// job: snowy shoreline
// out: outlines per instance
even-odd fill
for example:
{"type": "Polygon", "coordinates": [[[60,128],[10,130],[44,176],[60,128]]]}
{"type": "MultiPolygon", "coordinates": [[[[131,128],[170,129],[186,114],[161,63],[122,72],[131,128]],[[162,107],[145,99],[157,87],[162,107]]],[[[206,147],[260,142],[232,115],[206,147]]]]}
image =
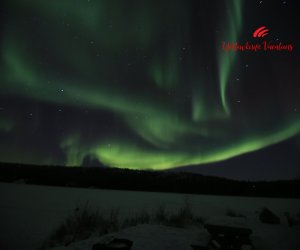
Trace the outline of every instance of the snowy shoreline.
{"type": "Polygon", "coordinates": [[[127,216],[136,212],[143,210],[151,211],[161,204],[165,205],[167,210],[174,211],[181,207],[185,199],[189,199],[189,201],[195,214],[205,218],[224,216],[229,209],[245,215],[256,231],[257,235],[265,235],[266,246],[270,245],[268,249],[278,249],[273,247],[278,245],[282,249],[287,249],[284,244],[290,244],[296,242],[300,243],[297,236],[300,233],[299,226],[289,227],[284,216],[285,211],[292,214],[299,213],[300,209],[300,199],[257,198],[249,197],[241,197],[198,195],[191,195],[168,193],[140,192],[130,191],[104,190],[100,190],[77,188],[54,187],[4,183],[0,183],[0,193],[2,200],[0,207],[1,211],[1,222],[0,247],[3,249],[35,249],[40,246],[43,240],[50,235],[54,228],[58,226],[75,207],[88,201],[90,206],[101,209],[104,212],[108,212],[113,208],[120,208],[120,216],[127,216]],[[269,225],[260,223],[256,212],[263,207],[266,207],[278,214],[281,219],[281,225],[269,225]]]}

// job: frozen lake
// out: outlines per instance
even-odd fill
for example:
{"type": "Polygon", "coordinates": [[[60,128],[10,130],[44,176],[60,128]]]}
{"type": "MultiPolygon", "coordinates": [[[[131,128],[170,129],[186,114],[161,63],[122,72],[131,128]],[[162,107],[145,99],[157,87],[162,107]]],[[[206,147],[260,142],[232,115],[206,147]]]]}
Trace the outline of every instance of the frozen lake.
{"type": "Polygon", "coordinates": [[[228,208],[258,220],[255,211],[259,210],[263,207],[267,207],[282,217],[282,224],[287,224],[283,216],[283,212],[300,213],[300,199],[257,198],[202,195],[194,195],[131,191],[105,190],[61,187],[39,186],[35,185],[4,183],[0,183],[0,194],[1,198],[0,209],[0,249],[10,250],[19,249],[36,249],[41,243],[60,222],[75,208],[88,202],[91,207],[98,208],[105,213],[114,208],[120,208],[120,216],[126,216],[132,214],[142,209],[150,212],[155,209],[160,205],[165,205],[167,210],[176,210],[184,205],[185,200],[188,200],[194,213],[200,216],[207,217],[221,215],[225,215],[228,208]]]}

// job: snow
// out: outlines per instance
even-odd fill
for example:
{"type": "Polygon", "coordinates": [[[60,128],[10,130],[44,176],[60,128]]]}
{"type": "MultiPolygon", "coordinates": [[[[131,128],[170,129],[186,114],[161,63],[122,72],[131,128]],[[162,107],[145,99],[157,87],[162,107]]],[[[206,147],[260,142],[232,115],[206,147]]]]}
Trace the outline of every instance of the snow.
{"type": "Polygon", "coordinates": [[[249,228],[249,224],[246,219],[246,218],[235,217],[225,216],[213,216],[205,221],[206,224],[216,225],[225,226],[231,226],[236,227],[249,228]]]}
{"type": "MultiPolygon", "coordinates": [[[[114,238],[128,239],[133,241],[132,250],[164,250],[168,249],[177,250],[191,250],[191,244],[195,245],[206,246],[211,236],[204,228],[196,229],[195,228],[187,229],[174,228],[160,225],[138,225],[140,226],[133,227],[123,230],[119,233],[111,234],[101,237],[92,237],[89,239],[73,243],[66,247],[62,246],[62,247],[51,248],[51,250],[90,250],[94,244],[99,243],[108,242],[114,238]]],[[[250,236],[250,238],[256,250],[280,250],[284,249],[289,250],[298,250],[300,243],[299,237],[300,233],[300,227],[291,228],[293,229],[280,226],[274,228],[274,225],[260,225],[260,227],[254,227],[254,234],[250,236]]],[[[227,217],[228,221],[224,224],[232,226],[234,225],[230,223],[232,221],[230,217],[227,217]]],[[[243,249],[249,249],[249,246],[245,245],[243,249]]],[[[225,222],[224,217],[222,222],[225,222]]]]}
{"type": "MultiPolygon", "coordinates": [[[[129,217],[143,210],[151,212],[163,203],[169,212],[176,211],[184,205],[185,200],[188,200],[195,215],[205,218],[205,222],[226,223],[232,226],[242,222],[253,230],[252,240],[259,250],[275,250],[279,249],[298,250],[300,245],[300,226],[289,227],[283,213],[288,212],[292,215],[300,212],[300,199],[257,198],[202,195],[192,195],[165,193],[87,189],[79,188],[54,187],[7,183],[0,183],[0,195],[1,199],[0,208],[0,249],[8,250],[21,249],[37,249],[56,227],[77,207],[88,202],[90,207],[99,209],[107,214],[112,208],[119,208],[121,217],[129,217]],[[279,216],[282,224],[276,225],[263,224],[259,221],[258,213],[263,207],[267,207],[279,216]],[[225,215],[229,209],[246,216],[246,218],[232,218],[225,215]]],[[[182,244],[191,243],[195,235],[204,235],[204,228],[188,228],[182,229],[170,228],[160,225],[143,225],[120,232],[120,236],[133,237],[136,242],[149,241],[156,241],[171,238],[175,235],[182,244]],[[143,232],[151,231],[150,235],[153,239],[143,238],[143,232]],[[159,233],[155,234],[156,229],[159,233]]],[[[92,244],[92,239],[88,239],[85,244],[92,244]]],[[[100,238],[94,237],[96,243],[100,238]]]]}
{"type": "Polygon", "coordinates": [[[90,239],[78,242],[71,244],[67,247],[58,247],[50,249],[52,250],[83,250],[92,249],[92,246],[97,243],[102,243],[114,238],[127,239],[133,241],[132,250],[162,250],[171,249],[182,250],[191,249],[190,245],[195,244],[204,246],[208,244],[210,237],[209,233],[203,229],[184,229],[164,226],[162,225],[147,225],[145,224],[134,227],[131,227],[123,230],[118,233],[98,238],[94,237],[90,239]]]}

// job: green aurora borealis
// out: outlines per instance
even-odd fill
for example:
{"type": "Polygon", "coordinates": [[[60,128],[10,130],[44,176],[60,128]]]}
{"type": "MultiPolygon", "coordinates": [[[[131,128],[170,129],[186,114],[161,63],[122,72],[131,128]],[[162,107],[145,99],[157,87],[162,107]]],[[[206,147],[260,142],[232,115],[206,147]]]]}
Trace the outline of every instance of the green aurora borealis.
{"type": "MultiPolygon", "coordinates": [[[[108,166],[123,168],[158,170],[190,165],[198,165],[221,161],[261,149],[299,135],[300,131],[300,95],[297,53],[277,52],[266,54],[261,53],[225,52],[221,50],[221,41],[253,41],[252,31],[261,25],[262,10],[255,14],[254,6],[244,1],[188,1],[180,0],[154,1],[76,0],[72,1],[8,0],[3,4],[0,85],[0,161],[75,166],[80,166],[88,156],[108,166]]],[[[286,33],[271,16],[266,21],[272,32],[281,35],[284,40],[296,43],[296,38],[286,33]]],[[[275,40],[271,33],[267,38],[275,40]]]]}

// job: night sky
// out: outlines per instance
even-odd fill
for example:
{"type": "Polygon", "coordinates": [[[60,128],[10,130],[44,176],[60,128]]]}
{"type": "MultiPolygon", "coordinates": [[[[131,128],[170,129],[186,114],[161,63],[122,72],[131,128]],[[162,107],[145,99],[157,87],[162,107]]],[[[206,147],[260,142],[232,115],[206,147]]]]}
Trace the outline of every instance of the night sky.
{"type": "MultiPolygon", "coordinates": [[[[299,34],[297,27],[299,22],[298,1],[183,0],[127,0],[60,0],[55,1],[27,0],[6,0],[1,3],[0,131],[0,161],[46,165],[81,166],[91,163],[113,167],[157,170],[194,165],[192,169],[234,159],[234,166],[242,170],[250,154],[254,160],[252,164],[256,176],[261,172],[265,173],[263,160],[268,159],[266,169],[280,174],[285,169],[296,176],[300,173],[296,156],[300,154],[300,119],[299,34]],[[292,45],[292,51],[271,49],[256,51],[224,51],[222,43],[262,44],[264,40],[270,45],[292,45]],[[252,37],[253,31],[262,26],[269,28],[269,34],[264,37],[252,37]],[[279,153],[281,159],[296,159],[277,161],[279,153]],[[276,145],[276,151],[267,151],[276,145]],[[261,156],[265,151],[274,153],[261,156]]],[[[251,174],[251,165],[247,171],[251,174]]]]}

